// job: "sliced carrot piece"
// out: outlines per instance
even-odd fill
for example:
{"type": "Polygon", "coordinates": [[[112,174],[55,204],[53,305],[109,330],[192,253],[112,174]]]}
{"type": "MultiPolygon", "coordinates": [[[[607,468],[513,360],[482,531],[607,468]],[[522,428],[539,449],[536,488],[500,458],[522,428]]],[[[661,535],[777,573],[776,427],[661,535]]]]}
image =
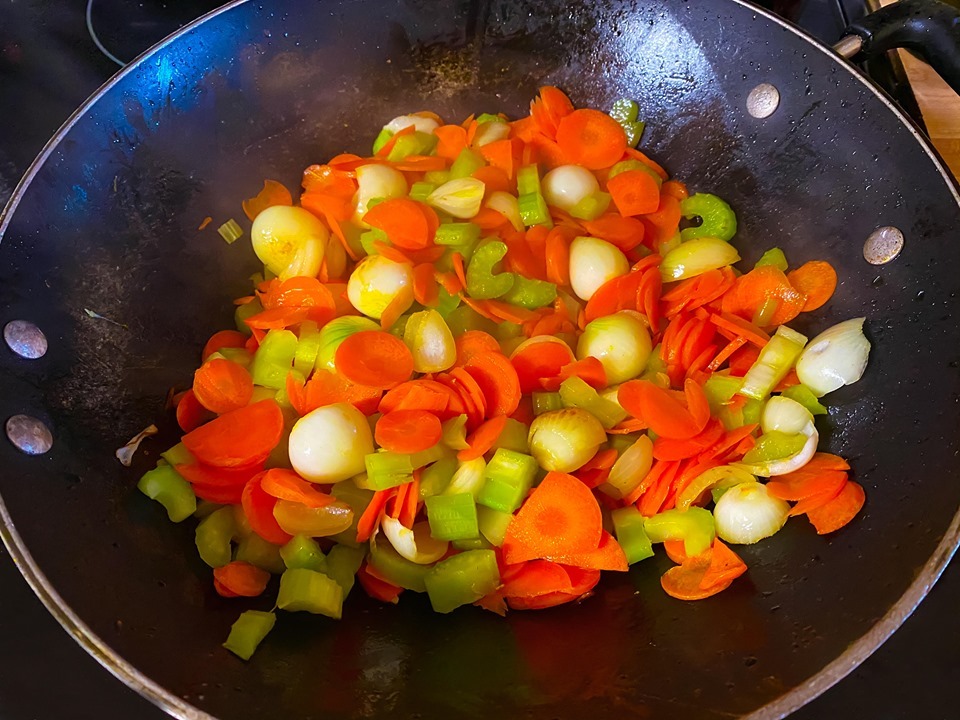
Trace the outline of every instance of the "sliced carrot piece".
{"type": "Polygon", "coordinates": [[[413,480],[405,484],[407,491],[406,496],[401,506],[398,518],[403,526],[409,529],[413,527],[419,510],[420,500],[420,486],[422,470],[418,468],[414,471],[413,480]]]}
{"type": "Polygon", "coordinates": [[[192,485],[197,484],[210,488],[216,487],[221,488],[238,487],[242,489],[250,479],[262,471],[262,464],[241,467],[229,468],[210,466],[199,463],[175,465],[175,470],[192,485]]]}
{"type": "Polygon", "coordinates": [[[488,416],[511,415],[516,411],[522,394],[516,370],[505,356],[496,352],[477,353],[467,361],[464,368],[477,382],[486,400],[488,416]]]}
{"type": "Polygon", "coordinates": [[[573,476],[551,471],[531,493],[507,526],[503,547],[504,559],[509,563],[592,551],[599,547],[602,536],[602,521],[600,508],[592,492],[573,476]]]}
{"type": "Polygon", "coordinates": [[[293,537],[282,529],[274,516],[273,512],[278,500],[264,491],[261,484],[263,473],[255,476],[248,481],[243,490],[241,503],[246,517],[252,530],[263,539],[277,545],[286,544],[293,537]]]}
{"type": "Polygon", "coordinates": [[[268,494],[278,499],[299,503],[311,508],[321,508],[336,502],[333,496],[319,490],[318,486],[305,480],[292,470],[280,468],[273,468],[264,472],[260,478],[261,488],[268,494]]]}
{"type": "Polygon", "coordinates": [[[295,307],[275,307],[264,311],[245,319],[245,323],[251,328],[260,330],[281,329],[295,325],[307,319],[309,314],[307,308],[295,307]]]}
{"type": "Polygon", "coordinates": [[[441,157],[452,161],[456,159],[460,153],[467,145],[466,130],[458,125],[444,125],[435,129],[433,132],[439,139],[436,150],[436,154],[441,157]]]}
{"type": "Polygon", "coordinates": [[[473,376],[462,367],[455,367],[449,372],[449,376],[453,379],[457,390],[462,398],[475,406],[480,415],[486,416],[488,408],[487,399],[482,389],[473,376]]]}
{"type": "Polygon", "coordinates": [[[491,166],[501,169],[509,178],[513,178],[516,171],[517,153],[516,141],[511,139],[504,139],[484,144],[479,150],[480,154],[489,162],[491,166]]]}
{"type": "Polygon", "coordinates": [[[658,437],[654,443],[653,450],[653,457],[662,460],[683,460],[703,452],[709,447],[720,440],[724,434],[723,427],[718,421],[708,423],[703,431],[693,438],[682,440],[678,440],[662,437],[658,437]]]}
{"type": "Polygon", "coordinates": [[[398,170],[405,172],[425,172],[445,170],[448,164],[448,160],[442,157],[434,156],[410,155],[402,160],[392,163],[393,167],[398,170]]]}
{"type": "Polygon", "coordinates": [[[205,361],[212,354],[224,348],[243,348],[246,342],[247,336],[235,330],[224,330],[216,332],[212,335],[205,345],[202,352],[202,360],[205,361]]]}
{"type": "Polygon", "coordinates": [[[685,545],[683,540],[667,540],[662,543],[662,545],[669,559],[679,565],[686,561],[688,557],[685,550],[685,545]]]}
{"type": "Polygon", "coordinates": [[[636,503],[649,489],[659,482],[660,477],[669,471],[672,471],[672,465],[670,461],[665,461],[655,460],[649,472],[644,477],[638,486],[631,492],[623,498],[624,505],[628,505],[636,503]]]}
{"type": "Polygon", "coordinates": [[[678,201],[682,201],[689,197],[689,193],[686,187],[682,182],[675,180],[666,180],[661,188],[662,194],[672,197],[678,201]]]}
{"type": "Polygon", "coordinates": [[[472,460],[481,457],[491,449],[506,427],[507,415],[498,415],[485,422],[466,438],[469,448],[458,451],[457,458],[462,461],[472,460]]]}
{"type": "Polygon", "coordinates": [[[379,403],[378,410],[384,414],[397,410],[424,410],[434,414],[443,419],[453,416],[449,411],[450,402],[454,394],[450,388],[434,380],[421,378],[403,383],[385,393],[379,403]]]}
{"type": "Polygon", "coordinates": [[[664,506],[683,465],[682,461],[663,461],[664,469],[653,484],[643,494],[637,504],[638,509],[645,517],[650,517],[666,509],[664,506]]]}
{"type": "Polygon", "coordinates": [[[816,310],[827,302],[832,296],[837,286],[838,278],[835,269],[828,263],[824,261],[811,261],[786,274],[790,284],[799,292],[806,295],[806,301],[802,309],[805,312],[816,310]]]}
{"type": "Polygon", "coordinates": [[[588,594],[597,584],[601,575],[600,570],[590,570],[571,567],[565,568],[573,585],[571,592],[556,591],[525,598],[515,597],[508,600],[511,609],[520,610],[544,609],[579,600],[588,594]]]}
{"type": "Polygon", "coordinates": [[[598,358],[588,356],[581,360],[569,363],[561,368],[557,376],[540,381],[543,389],[550,391],[558,390],[563,381],[571,377],[578,377],[595,389],[599,390],[607,387],[607,379],[605,369],[598,358]]]}
{"type": "Polygon", "coordinates": [[[569,271],[569,247],[571,239],[562,228],[556,227],[548,232],[545,239],[545,246],[544,251],[546,263],[546,279],[562,287],[569,287],[570,282],[569,271]]]}
{"type": "Polygon", "coordinates": [[[547,558],[562,564],[585,569],[619,571],[627,571],[629,567],[624,553],[621,547],[610,533],[603,530],[598,548],[594,550],[580,553],[573,553],[547,558]]]}
{"type": "Polygon", "coordinates": [[[379,526],[387,501],[397,493],[396,488],[388,488],[390,489],[379,490],[375,492],[373,497],[363,512],[358,520],[357,529],[357,543],[363,543],[367,542],[379,526]]]}
{"type": "Polygon", "coordinates": [[[660,205],[660,190],[656,181],[649,173],[642,170],[628,170],[618,174],[609,180],[607,184],[607,190],[611,195],[614,203],[621,215],[629,217],[657,212],[660,205]]]}
{"type": "Polygon", "coordinates": [[[769,335],[753,324],[734,315],[730,315],[724,312],[720,314],[714,313],[709,316],[711,322],[719,328],[726,330],[737,336],[743,336],[749,342],[761,348],[769,341],[769,335]]]}
{"type": "Polygon", "coordinates": [[[259,213],[272,206],[291,206],[293,202],[291,192],[282,184],[277,181],[266,179],[262,189],[255,197],[242,201],[242,209],[250,221],[254,220],[259,213]]]}
{"type": "Polygon", "coordinates": [[[339,373],[350,382],[372,388],[389,389],[407,380],[413,372],[413,357],[408,347],[398,338],[386,332],[371,330],[356,333],[347,337],[338,347],[335,356],[335,365],[339,373]]]}
{"type": "Polygon", "coordinates": [[[189,389],[180,398],[176,406],[176,416],[179,427],[185,432],[189,432],[194,430],[213,418],[214,414],[202,405],[197,398],[193,390],[189,389]]]}
{"type": "Polygon", "coordinates": [[[536,597],[551,592],[570,592],[573,588],[569,574],[562,566],[555,562],[547,560],[532,560],[518,565],[518,570],[511,573],[506,580],[501,576],[503,584],[502,591],[503,596],[510,598],[519,598],[536,597]]]}
{"type": "Polygon", "coordinates": [[[710,566],[712,552],[708,551],[685,561],[681,564],[667,571],[661,578],[661,585],[667,594],[677,599],[690,601],[704,599],[716,594],[730,585],[713,585],[706,589],[702,588],[701,584],[710,566]]]}
{"type": "Polygon", "coordinates": [[[500,344],[491,334],[478,330],[468,330],[456,338],[455,342],[457,358],[456,365],[461,366],[465,364],[475,355],[484,352],[500,352],[500,344]]]}
{"type": "Polygon", "coordinates": [[[224,414],[184,435],[181,441],[199,462],[220,467],[235,467],[249,465],[264,461],[280,440],[284,425],[283,415],[275,400],[264,400],[224,414]]]}
{"type": "Polygon", "coordinates": [[[377,204],[364,215],[364,221],[370,225],[385,232],[393,245],[401,249],[412,250],[422,249],[430,245],[429,222],[422,204],[408,198],[392,198],[377,204]]]}
{"type": "Polygon", "coordinates": [[[813,496],[832,492],[828,500],[839,493],[847,479],[846,471],[828,470],[818,474],[808,473],[791,473],[770,479],[766,484],[768,493],[777,498],[794,502],[813,496]]]}
{"type": "Polygon", "coordinates": [[[800,515],[807,514],[812,510],[822,507],[837,497],[844,488],[848,481],[847,477],[844,475],[842,482],[835,478],[837,481],[835,485],[818,493],[810,495],[797,502],[791,509],[788,514],[789,517],[800,515]]]}
{"type": "Polygon", "coordinates": [[[474,171],[470,176],[484,183],[486,197],[491,193],[500,191],[505,192],[510,192],[516,188],[504,170],[498,167],[491,165],[485,165],[474,171]]]}
{"type": "Polygon", "coordinates": [[[403,589],[395,585],[376,575],[374,570],[370,567],[368,563],[364,562],[357,574],[357,579],[370,597],[383,602],[396,603],[399,596],[403,591],[403,589]]]}
{"type": "Polygon", "coordinates": [[[557,124],[564,117],[574,111],[574,107],[570,99],[564,92],[553,86],[542,86],[539,90],[539,96],[545,110],[554,120],[557,124]]]}
{"type": "Polygon", "coordinates": [[[514,354],[510,359],[518,378],[521,393],[525,394],[541,389],[541,380],[548,378],[554,378],[560,375],[562,369],[574,361],[574,355],[570,348],[565,343],[549,341],[532,343],[514,354]]]}
{"type": "Polygon", "coordinates": [[[603,215],[591,221],[583,221],[583,225],[590,235],[607,241],[616,246],[622,251],[626,252],[640,245],[644,240],[645,231],[643,223],[633,217],[624,217],[620,214],[611,212],[603,215]]]}
{"type": "Polygon", "coordinates": [[[658,436],[676,439],[686,439],[697,435],[707,423],[698,407],[696,417],[667,391],[648,381],[634,380],[621,385],[618,394],[619,403],[629,412],[636,417],[642,418],[658,436]]]}
{"type": "Polygon", "coordinates": [[[769,300],[777,302],[777,309],[770,317],[767,324],[772,327],[790,322],[804,309],[807,299],[805,295],[794,288],[781,270],[771,265],[766,265],[754,269],[738,278],[732,288],[723,297],[721,306],[724,313],[738,316],[746,320],[752,320],[757,311],[769,300]]]}
{"type": "Polygon", "coordinates": [[[413,276],[413,292],[415,300],[422,305],[426,307],[432,307],[436,306],[438,298],[438,287],[433,266],[427,263],[422,263],[414,267],[413,276]]]}
{"type": "Polygon", "coordinates": [[[735,579],[747,571],[747,567],[743,560],[718,538],[715,537],[710,555],[710,563],[700,582],[701,589],[708,590],[717,587],[724,589],[735,579]]]}
{"type": "Polygon", "coordinates": [[[808,511],[807,516],[816,529],[818,534],[825,534],[836,531],[846,525],[853,519],[863,506],[865,501],[865,494],[862,486],[853,481],[848,481],[838,495],[823,506],[808,511]]]}
{"type": "Polygon", "coordinates": [[[626,147],[624,153],[630,158],[638,160],[642,162],[652,169],[665,181],[667,181],[669,177],[665,169],[641,151],[630,147],[626,147]]]}
{"type": "Polygon", "coordinates": [[[437,416],[427,411],[412,409],[410,410],[396,410],[382,415],[377,422],[375,429],[375,438],[378,445],[390,451],[401,453],[413,453],[422,451],[434,446],[440,440],[442,433],[441,422],[437,416]]]}
{"type": "Polygon", "coordinates": [[[607,114],[593,109],[577,109],[563,117],[557,125],[556,138],[557,144],[565,156],[572,162],[592,170],[607,168],[619,161],[627,147],[625,134],[621,125],[607,114]]]}
{"type": "Polygon", "coordinates": [[[223,566],[213,569],[215,587],[218,593],[227,597],[257,597],[263,593],[271,577],[270,573],[244,561],[234,561],[223,566]]]}
{"type": "Polygon", "coordinates": [[[213,412],[220,414],[246,406],[253,395],[253,382],[249,372],[239,364],[222,358],[215,358],[202,364],[194,375],[193,391],[199,403],[213,412]]]}

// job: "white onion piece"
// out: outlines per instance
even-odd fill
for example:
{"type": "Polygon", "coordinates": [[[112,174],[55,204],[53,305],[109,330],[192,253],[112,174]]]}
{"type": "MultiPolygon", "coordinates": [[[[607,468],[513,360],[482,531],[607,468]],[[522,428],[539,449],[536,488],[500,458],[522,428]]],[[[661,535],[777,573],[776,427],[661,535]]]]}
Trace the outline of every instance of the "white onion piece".
{"type": "Polygon", "coordinates": [[[510,134],[510,124],[500,121],[489,121],[480,124],[477,128],[472,144],[473,147],[478,148],[493,142],[506,139],[510,134]]]}
{"type": "Polygon", "coordinates": [[[381,255],[371,255],[361,260],[348,279],[347,288],[347,297],[352,306],[364,315],[379,320],[385,309],[400,295],[408,296],[409,301],[402,310],[403,312],[413,304],[414,298],[412,290],[413,282],[412,268],[409,264],[395,262],[381,255]]]}
{"type": "Polygon", "coordinates": [[[586,325],[578,341],[576,352],[577,358],[581,360],[588,356],[596,357],[604,367],[608,385],[615,385],[640,375],[646,367],[652,350],[652,341],[643,316],[631,311],[621,311],[615,314],[597,318],[586,325]]]}
{"type": "Polygon", "coordinates": [[[577,408],[566,408],[559,410],[547,412],[535,418],[530,427],[528,442],[531,454],[545,470],[569,473],[581,468],[596,452],[600,444],[606,440],[606,433],[601,423],[590,412],[577,408]]]}
{"type": "Polygon", "coordinates": [[[599,191],[599,184],[595,176],[586,168],[576,165],[562,165],[546,173],[541,182],[542,192],[547,203],[568,212],[585,198],[599,191]]]}
{"type": "Polygon", "coordinates": [[[485,183],[473,177],[465,177],[448,181],[434,190],[426,199],[427,204],[460,219],[469,219],[475,216],[479,212],[485,191],[485,183]]]}
{"type": "Polygon", "coordinates": [[[733,465],[754,475],[765,477],[772,477],[786,474],[796,471],[805,465],[812,459],[816,452],[819,439],[819,435],[813,423],[809,422],[799,433],[808,437],[802,449],[793,455],[765,463],[751,464],[737,463],[733,465]]]}
{"type": "Polygon", "coordinates": [[[809,424],[813,422],[813,415],[799,403],[789,398],[781,396],[774,396],[769,399],[764,407],[760,423],[763,434],[775,431],[793,435],[804,432],[809,424]]]}
{"type": "Polygon", "coordinates": [[[442,495],[452,495],[469,493],[476,499],[485,482],[486,463],[483,457],[481,457],[461,462],[442,495]]]}
{"type": "Polygon", "coordinates": [[[516,231],[521,232],[524,230],[524,225],[521,217],[517,198],[512,194],[502,191],[497,191],[490,194],[484,206],[501,213],[511,224],[516,231]]]}
{"type": "Polygon", "coordinates": [[[329,232],[324,224],[310,212],[300,207],[282,206],[272,206],[259,213],[252,223],[251,232],[252,247],[256,255],[267,268],[283,280],[299,275],[316,276],[321,267],[328,242],[329,232]]]}
{"type": "Polygon", "coordinates": [[[800,381],[819,397],[839,388],[856,382],[863,376],[868,360],[869,352],[871,347],[862,330],[865,318],[854,318],[835,325],[815,337],[804,349],[796,364],[796,371],[800,381]]]}
{"type": "Polygon", "coordinates": [[[417,132],[431,133],[440,125],[432,118],[419,115],[403,115],[395,118],[385,125],[384,129],[389,131],[395,134],[401,130],[412,125],[417,132]]]}
{"type": "Polygon", "coordinates": [[[387,199],[406,196],[408,189],[408,185],[403,173],[387,165],[373,163],[359,166],[356,170],[356,177],[359,189],[355,195],[355,212],[351,220],[364,229],[370,228],[368,224],[362,220],[368,209],[368,203],[375,198],[387,199]]]}
{"type": "Polygon", "coordinates": [[[308,481],[327,484],[342,481],[365,471],[365,456],[374,451],[372,434],[366,416],[349,403],[338,403],[321,407],[300,418],[291,430],[288,448],[291,463],[295,471],[308,481]]]}
{"type": "Polygon", "coordinates": [[[747,482],[732,486],[717,501],[714,511],[715,526],[717,534],[723,541],[734,544],[752,544],[773,535],[781,529],[787,520],[790,507],[788,503],[769,494],[765,485],[758,482],[747,482]]]}
{"type": "Polygon", "coordinates": [[[399,555],[414,563],[423,565],[430,564],[439,560],[447,553],[449,542],[435,539],[431,536],[428,522],[416,523],[412,529],[407,528],[398,520],[388,516],[384,516],[381,521],[381,527],[388,540],[399,555]]]}
{"type": "Polygon", "coordinates": [[[630,266],[623,252],[609,242],[594,237],[576,237],[571,244],[569,256],[570,262],[570,276],[571,286],[577,296],[586,301],[590,299],[599,287],[611,279],[628,274],[630,266]]]}

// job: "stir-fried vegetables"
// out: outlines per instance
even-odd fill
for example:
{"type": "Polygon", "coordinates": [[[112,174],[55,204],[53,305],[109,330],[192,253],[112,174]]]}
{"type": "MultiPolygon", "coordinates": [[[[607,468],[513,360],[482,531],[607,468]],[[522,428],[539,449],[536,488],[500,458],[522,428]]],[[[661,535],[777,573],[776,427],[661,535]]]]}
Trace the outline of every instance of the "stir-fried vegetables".
{"type": "Polygon", "coordinates": [[[560,90],[545,86],[521,120],[487,113],[456,126],[428,112],[400,116],[384,125],[369,156],[342,154],[305,170],[299,199],[273,180],[245,204],[255,254],[265,266],[250,295],[237,300],[237,329],[217,332],[205,346],[191,389],[178,396],[176,415],[184,436],[138,484],[176,522],[197,515],[196,547],[222,597],[257,597],[280,575],[278,594],[272,612],[246,611],[234,625],[224,647],[247,660],[274,625],[276,609],[340,617],[355,580],[375,599],[396,604],[403,593],[425,593],[437,613],[473,603],[495,612],[549,607],[588,597],[604,571],[624,571],[663,548],[676,565],[661,578],[666,593],[693,601],[719,593],[748,568],[725,543],[755,543],[778,532],[791,515],[806,515],[817,533],[835,532],[853,519],[865,500],[844,459],[819,451],[815,416],[828,412],[819,398],[862,377],[869,351],[861,317],[833,326],[810,341],[787,324],[828,302],[838,283],[832,266],[816,259],[791,270],[787,255],[773,247],[750,269],[737,270],[735,209],[708,191],[694,194],[636,147],[643,131],[636,102],[619,101],[610,113],[576,108],[560,90]]]}

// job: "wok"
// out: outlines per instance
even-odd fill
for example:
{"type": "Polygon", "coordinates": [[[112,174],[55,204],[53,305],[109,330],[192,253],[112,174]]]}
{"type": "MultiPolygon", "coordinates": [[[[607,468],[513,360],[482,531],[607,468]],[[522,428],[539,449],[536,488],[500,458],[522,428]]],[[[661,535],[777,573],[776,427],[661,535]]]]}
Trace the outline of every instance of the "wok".
{"type": "MultiPolygon", "coordinates": [[[[957,322],[960,196],[938,158],[908,119],[843,60],[780,20],[736,0],[565,2],[528,0],[361,2],[235,2],[155,48],[112,80],[66,123],[31,168],[0,220],[3,322],[21,317],[39,325],[50,345],[38,361],[3,354],[2,417],[27,413],[51,428],[53,449],[34,457],[0,442],[2,537],[35,591],[66,629],[112,673],[179,718],[532,717],[780,718],[842,678],[908,616],[950,559],[960,536],[958,454],[960,326],[957,322]],[[869,497],[861,517],[835,535],[820,538],[803,521],[793,521],[772,540],[740,550],[751,571],[727,592],[698,604],[673,601],[658,589],[667,560],[654,558],[604,582],[583,604],[499,618],[474,608],[435,617],[424,598],[407,593],[396,608],[352,596],[343,622],[287,614],[249,664],[219,648],[238,612],[270,602],[221,600],[193,549],[191,523],[173,526],[133,486],[176,436],[172,419],[163,415],[160,436],[145,442],[131,470],[118,465],[113,451],[160,414],[168,387],[187,384],[206,336],[232,323],[229,299],[244,293],[255,262],[250,250],[196,230],[203,217],[230,218],[268,176],[295,188],[301,168],[345,149],[362,151],[385,119],[423,107],[453,118],[484,110],[521,113],[539,84],[567,89],[577,105],[605,107],[620,96],[639,98],[648,127],[643,147],[695,190],[716,191],[739,211],[738,245],[748,267],[768,246],[780,245],[794,264],[821,257],[835,264],[842,280],[833,301],[796,325],[803,332],[863,314],[874,347],[864,380],[831,396],[830,414],[820,425],[824,446],[849,458],[869,497]],[[863,242],[881,225],[900,229],[906,242],[897,259],[878,267],[864,261],[863,242]],[[747,95],[762,82],[779,88],[779,108],[764,120],[747,113],[747,95]]],[[[865,48],[884,49],[884,33],[864,26],[865,48]]],[[[949,78],[950,48],[935,57],[949,78]]]]}

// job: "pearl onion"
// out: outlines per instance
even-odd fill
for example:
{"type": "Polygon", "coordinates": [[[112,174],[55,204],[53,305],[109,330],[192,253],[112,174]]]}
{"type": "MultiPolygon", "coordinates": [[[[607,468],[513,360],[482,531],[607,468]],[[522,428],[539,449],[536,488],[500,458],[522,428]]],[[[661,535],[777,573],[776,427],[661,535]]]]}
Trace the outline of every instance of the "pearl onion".
{"type": "Polygon", "coordinates": [[[564,165],[556,168],[547,173],[542,180],[542,190],[547,203],[568,212],[583,199],[599,191],[599,184],[594,174],[585,168],[575,165],[564,165]]]}

